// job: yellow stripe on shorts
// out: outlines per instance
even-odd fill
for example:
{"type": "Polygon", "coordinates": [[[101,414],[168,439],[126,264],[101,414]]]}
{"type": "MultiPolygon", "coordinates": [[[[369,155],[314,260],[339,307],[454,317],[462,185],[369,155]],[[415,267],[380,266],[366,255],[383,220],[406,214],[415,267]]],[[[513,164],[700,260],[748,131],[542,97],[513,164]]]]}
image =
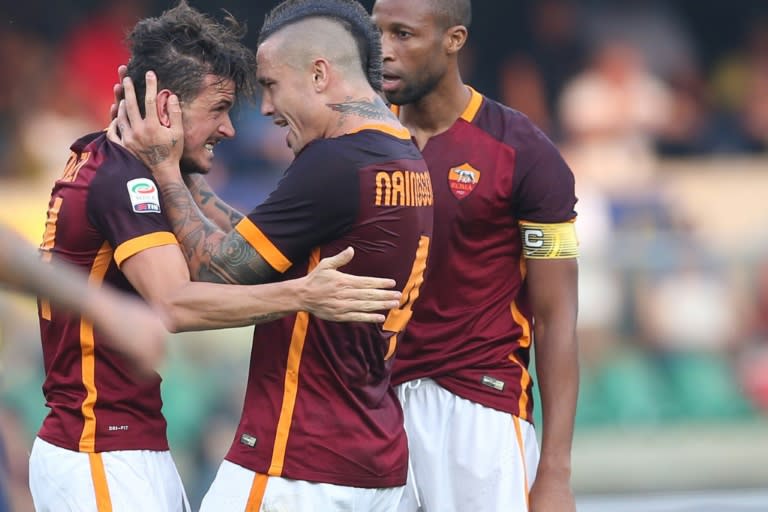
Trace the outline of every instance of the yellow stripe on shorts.
{"type": "Polygon", "coordinates": [[[575,258],[579,256],[577,236],[574,222],[570,222],[546,224],[521,221],[520,223],[523,252],[524,257],[531,259],[560,259],[575,258]]]}

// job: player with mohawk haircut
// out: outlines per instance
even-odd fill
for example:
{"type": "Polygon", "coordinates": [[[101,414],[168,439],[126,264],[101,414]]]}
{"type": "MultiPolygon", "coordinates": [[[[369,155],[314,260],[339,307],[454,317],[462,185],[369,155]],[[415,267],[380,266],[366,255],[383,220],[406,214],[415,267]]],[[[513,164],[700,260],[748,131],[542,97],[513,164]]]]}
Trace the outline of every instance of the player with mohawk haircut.
{"type": "MultiPolygon", "coordinates": [[[[234,286],[193,281],[172,228],[156,183],[143,163],[100,131],[83,136],[73,143],[63,174],[53,185],[41,251],[44,262],[65,262],[84,271],[92,287],[110,286],[141,298],[161,310],[170,330],[183,331],[254,325],[296,311],[311,311],[320,317],[338,320],[350,302],[371,313],[355,314],[345,320],[380,322],[385,318],[381,311],[399,304],[397,300],[376,301],[379,291],[399,299],[397,292],[365,288],[356,292],[359,276],[351,276],[332,270],[348,262],[353,251],[319,264],[305,279],[255,286],[234,286]]],[[[60,304],[40,299],[39,315],[45,377],[43,391],[49,411],[35,439],[30,457],[29,483],[36,510],[181,512],[190,508],[168,445],[162,407],[160,374],[153,372],[143,378],[135,374],[123,352],[108,343],[111,331],[121,328],[125,337],[148,336],[139,326],[126,328],[129,310],[105,329],[89,309],[76,316],[60,304]]],[[[242,32],[234,20],[221,24],[183,2],[157,17],[141,19],[129,34],[132,56],[128,71],[147,92],[144,109],[158,121],[171,111],[183,118],[176,135],[185,172],[205,173],[211,168],[216,144],[235,135],[229,112],[239,94],[246,95],[255,87],[254,55],[240,40],[242,32]]],[[[132,351],[154,340],[144,339],[135,342],[132,351]]],[[[373,279],[383,286],[394,286],[394,281],[373,279]]],[[[208,206],[219,212],[218,204],[212,200],[208,206]]]]}
{"type": "Polygon", "coordinates": [[[380,38],[361,4],[348,0],[287,0],[266,17],[256,53],[258,82],[263,86],[261,112],[287,131],[286,142],[296,155],[274,192],[230,230],[218,229],[202,215],[184,184],[178,162],[180,113],[175,114],[166,128],[152,114],[141,120],[129,80],[125,88],[127,106],[117,115],[124,143],[150,167],[162,193],[164,205],[195,278],[245,284],[306,275],[323,255],[351,245],[356,259],[345,267],[346,272],[394,279],[402,293],[400,305],[390,310],[383,325],[327,322],[305,312],[256,326],[244,406],[235,439],[201,505],[202,512],[253,511],[390,512],[398,505],[407,477],[407,444],[401,408],[389,382],[394,356],[423,281],[432,230],[432,187],[426,165],[410,136],[377,93],[381,83],[380,38]]]}
{"type": "Polygon", "coordinates": [[[382,84],[382,55],[380,34],[362,5],[356,0],[336,0],[328,2],[321,2],[314,0],[288,0],[277,7],[269,13],[259,34],[259,45],[277,31],[289,25],[311,17],[315,18],[324,17],[335,21],[343,25],[350,33],[354,37],[356,46],[359,53],[361,65],[370,85],[375,91],[380,92],[382,84]]]}

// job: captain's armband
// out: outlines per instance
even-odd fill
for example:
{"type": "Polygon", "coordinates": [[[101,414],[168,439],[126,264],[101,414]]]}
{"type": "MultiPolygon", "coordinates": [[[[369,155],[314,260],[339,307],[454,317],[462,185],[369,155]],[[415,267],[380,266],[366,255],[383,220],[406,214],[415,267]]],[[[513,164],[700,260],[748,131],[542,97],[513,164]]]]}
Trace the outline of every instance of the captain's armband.
{"type": "Polygon", "coordinates": [[[562,259],[578,257],[578,242],[574,222],[552,223],[545,224],[521,221],[520,225],[522,241],[523,257],[533,259],[562,259]]]}

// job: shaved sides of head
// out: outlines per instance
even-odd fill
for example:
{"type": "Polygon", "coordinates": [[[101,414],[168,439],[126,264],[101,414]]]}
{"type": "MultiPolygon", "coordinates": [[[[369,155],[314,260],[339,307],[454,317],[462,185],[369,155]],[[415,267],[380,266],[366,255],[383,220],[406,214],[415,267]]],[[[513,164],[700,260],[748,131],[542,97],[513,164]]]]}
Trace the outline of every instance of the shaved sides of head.
{"type": "Polygon", "coordinates": [[[309,65],[315,58],[323,58],[343,70],[349,78],[355,78],[366,79],[354,37],[343,25],[331,18],[320,17],[316,18],[308,18],[286,26],[272,35],[279,40],[278,48],[285,58],[285,63],[297,69],[302,69],[309,65]],[[306,36],[311,33],[311,37],[306,36]]]}
{"type": "MultiPolygon", "coordinates": [[[[360,68],[375,91],[380,91],[382,83],[382,63],[381,36],[364,7],[356,0],[285,0],[269,12],[261,29],[258,42],[259,45],[274,34],[289,26],[309,19],[326,19],[334,22],[350,35],[354,44],[353,48],[357,50],[360,68]]],[[[314,32],[303,32],[298,39],[311,39],[315,37],[314,32]]]]}
{"type": "Polygon", "coordinates": [[[469,28],[472,20],[471,7],[471,0],[428,0],[431,4],[437,21],[445,28],[458,25],[462,25],[469,28]]]}

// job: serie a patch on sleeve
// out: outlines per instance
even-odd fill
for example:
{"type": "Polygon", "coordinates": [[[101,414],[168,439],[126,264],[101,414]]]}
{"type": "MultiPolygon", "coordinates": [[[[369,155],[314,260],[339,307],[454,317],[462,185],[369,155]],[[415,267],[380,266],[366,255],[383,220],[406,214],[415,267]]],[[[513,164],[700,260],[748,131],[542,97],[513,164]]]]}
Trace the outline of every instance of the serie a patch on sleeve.
{"type": "Polygon", "coordinates": [[[554,223],[546,224],[521,221],[520,225],[524,257],[532,259],[561,259],[578,257],[578,242],[574,222],[554,223]]]}

